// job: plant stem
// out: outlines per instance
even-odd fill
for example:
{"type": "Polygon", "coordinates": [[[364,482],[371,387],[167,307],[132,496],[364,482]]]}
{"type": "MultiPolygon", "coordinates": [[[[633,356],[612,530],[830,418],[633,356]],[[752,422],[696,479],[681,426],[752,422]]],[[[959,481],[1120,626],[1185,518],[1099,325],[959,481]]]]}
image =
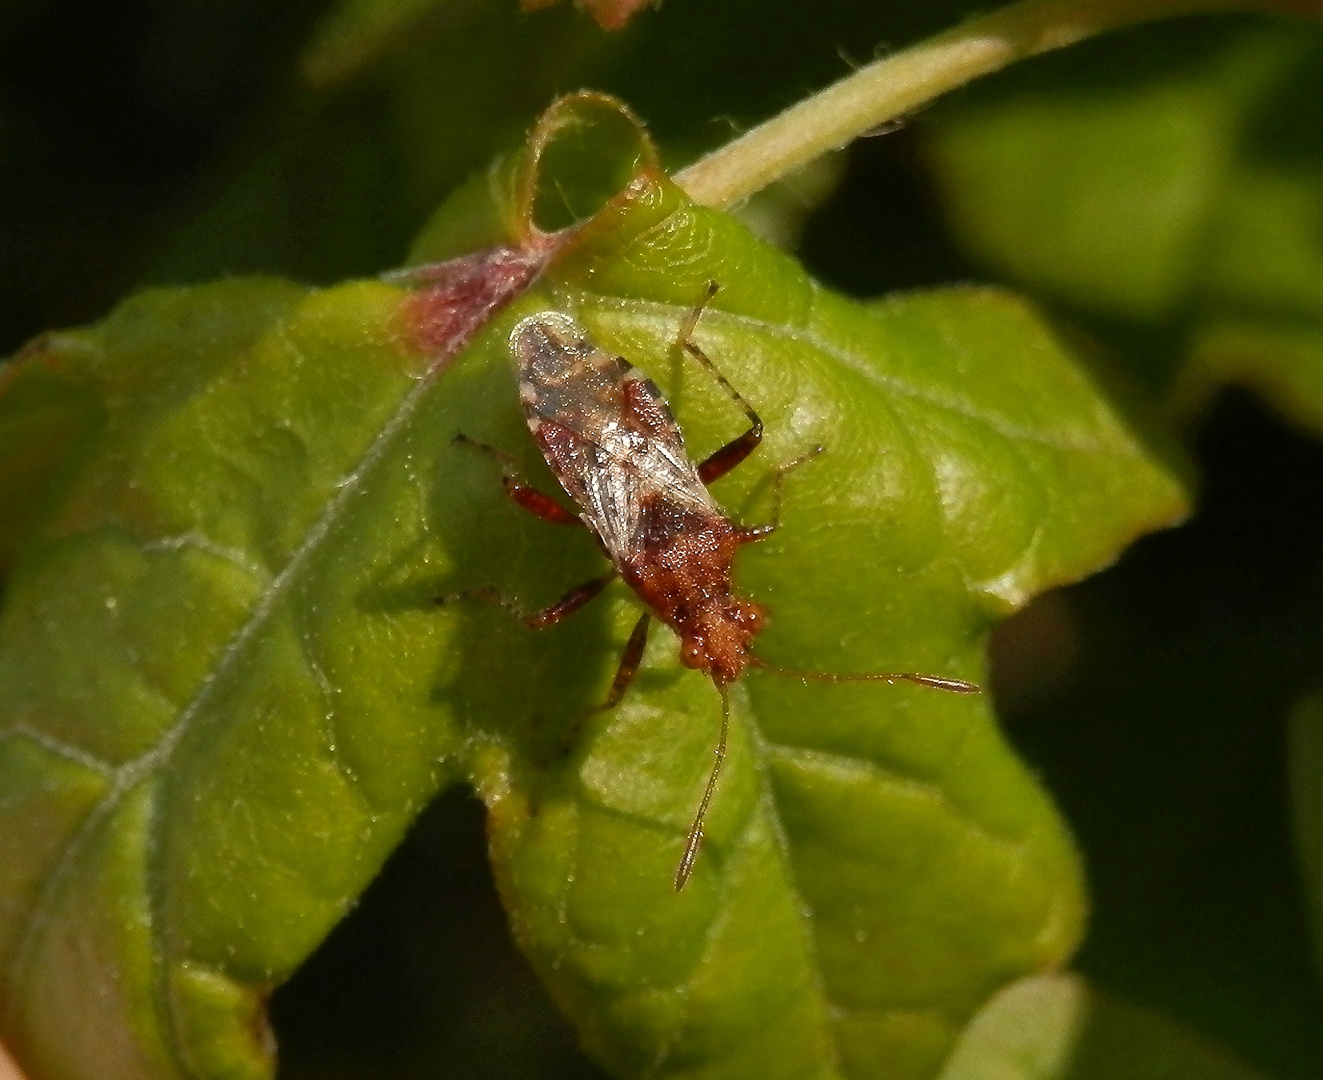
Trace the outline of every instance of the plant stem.
{"type": "Polygon", "coordinates": [[[948,91],[1025,58],[1066,46],[1119,27],[1178,16],[1234,10],[1249,10],[1317,17],[1323,14],[1323,0],[1024,0],[974,19],[864,67],[751,130],[678,173],[674,179],[697,203],[721,208],[736,204],[829,150],[840,148],[870,129],[912,111],[948,91]]]}

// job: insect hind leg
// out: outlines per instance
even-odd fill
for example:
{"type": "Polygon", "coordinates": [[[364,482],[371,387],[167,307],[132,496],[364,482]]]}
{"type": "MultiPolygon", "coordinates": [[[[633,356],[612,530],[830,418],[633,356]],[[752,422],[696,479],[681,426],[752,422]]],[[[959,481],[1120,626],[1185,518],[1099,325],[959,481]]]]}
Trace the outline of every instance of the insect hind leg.
{"type": "Polygon", "coordinates": [[[749,456],[761,442],[764,426],[761,419],[753,408],[717,367],[692,337],[699,319],[718,291],[718,285],[714,281],[708,283],[704,293],[680,327],[676,342],[677,346],[700,363],[741,409],[749,420],[750,428],[744,433],[715,451],[698,466],[698,475],[706,486],[730,472],[749,456]]]}
{"type": "Polygon", "coordinates": [[[456,435],[454,442],[480,452],[491,458],[501,466],[501,481],[506,492],[515,502],[542,520],[557,524],[582,525],[582,520],[550,496],[533,487],[523,479],[513,458],[506,452],[460,433],[456,435]]]}

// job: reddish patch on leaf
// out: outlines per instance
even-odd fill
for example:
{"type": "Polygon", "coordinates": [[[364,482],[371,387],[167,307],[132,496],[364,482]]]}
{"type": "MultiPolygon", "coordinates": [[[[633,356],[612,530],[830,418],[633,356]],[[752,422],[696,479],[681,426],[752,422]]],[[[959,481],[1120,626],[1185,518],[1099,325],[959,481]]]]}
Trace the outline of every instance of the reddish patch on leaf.
{"type": "MultiPolygon", "coordinates": [[[[578,9],[587,11],[604,30],[617,30],[625,27],[636,11],[650,5],[659,5],[660,0],[575,0],[575,5],[578,9]]],[[[521,0],[521,11],[530,12],[551,6],[559,0],[521,0]]]]}
{"type": "Polygon", "coordinates": [[[429,369],[447,364],[504,307],[534,282],[552,256],[556,245],[548,243],[519,248],[495,247],[445,262],[409,268],[393,276],[396,282],[421,286],[409,295],[401,311],[414,347],[429,356],[429,369]]]}

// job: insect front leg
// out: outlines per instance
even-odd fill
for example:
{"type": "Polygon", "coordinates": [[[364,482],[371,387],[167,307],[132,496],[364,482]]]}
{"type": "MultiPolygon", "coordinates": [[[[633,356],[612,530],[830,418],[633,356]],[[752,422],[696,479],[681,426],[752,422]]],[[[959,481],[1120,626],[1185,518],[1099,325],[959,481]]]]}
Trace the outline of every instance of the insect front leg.
{"type": "Polygon", "coordinates": [[[483,453],[495,460],[502,468],[501,480],[506,493],[519,505],[543,520],[558,524],[573,525],[583,525],[581,519],[554,499],[530,485],[521,477],[514,459],[504,451],[460,433],[455,438],[455,442],[483,453]]]}
{"type": "Polygon", "coordinates": [[[732,470],[748,457],[760,444],[764,428],[763,423],[756,412],[703,351],[693,337],[699,318],[719,290],[716,282],[709,282],[704,294],[682,324],[677,337],[677,345],[701,364],[744,412],[750,423],[750,428],[744,433],[715,451],[698,466],[698,475],[706,486],[732,470]]]}
{"type": "Polygon", "coordinates": [[[518,601],[505,595],[497,587],[489,585],[476,586],[438,597],[434,601],[438,606],[464,599],[478,599],[493,603],[509,612],[524,625],[530,628],[539,629],[554,625],[584,606],[595,597],[618,575],[613,570],[572,588],[552,604],[531,613],[526,613],[524,606],[518,601]]]}

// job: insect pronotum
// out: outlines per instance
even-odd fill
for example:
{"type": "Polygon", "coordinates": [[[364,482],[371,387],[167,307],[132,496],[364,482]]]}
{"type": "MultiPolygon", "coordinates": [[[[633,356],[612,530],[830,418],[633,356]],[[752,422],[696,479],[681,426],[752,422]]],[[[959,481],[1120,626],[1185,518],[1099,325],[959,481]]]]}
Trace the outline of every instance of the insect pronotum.
{"type": "Polygon", "coordinates": [[[913,672],[840,674],[782,668],[758,659],[750,644],[764,624],[764,608],[732,591],[733,556],[742,545],[763,539],[779,526],[783,479],[789,470],[821,452],[818,447],[779,467],[773,475],[771,522],[750,527],[734,524],[715,502],[707,487],[745,460],[762,441],[763,421],[693,339],[698,320],[718,289],[712,282],[679,328],[678,347],[702,365],[747,416],[750,428],[696,465],[688,456],[678,425],[659,389],[624,359],[599,348],[571,316],[552,309],[523,318],[510,333],[509,350],[517,370],[519,397],[531,433],[561,487],[579,508],[577,514],[524,482],[508,454],[460,434],[456,440],[490,455],[501,465],[504,488],[516,502],[548,522],[587,526],[612,564],[608,571],[574,588],[546,608],[528,614],[490,585],[440,598],[441,602],[477,594],[512,609],[527,627],[550,627],[585,604],[619,576],[646,605],[626,645],[603,709],[619,703],[639,669],[652,616],[658,618],[679,635],[681,662],[709,676],[722,699],[720,729],[709,779],[691,825],[673,883],[677,891],[689,880],[702,840],[704,823],[725,756],[729,723],[729,685],[751,666],[800,678],[831,682],[909,682],[956,693],[977,693],[980,687],[962,680],[913,672]]]}

